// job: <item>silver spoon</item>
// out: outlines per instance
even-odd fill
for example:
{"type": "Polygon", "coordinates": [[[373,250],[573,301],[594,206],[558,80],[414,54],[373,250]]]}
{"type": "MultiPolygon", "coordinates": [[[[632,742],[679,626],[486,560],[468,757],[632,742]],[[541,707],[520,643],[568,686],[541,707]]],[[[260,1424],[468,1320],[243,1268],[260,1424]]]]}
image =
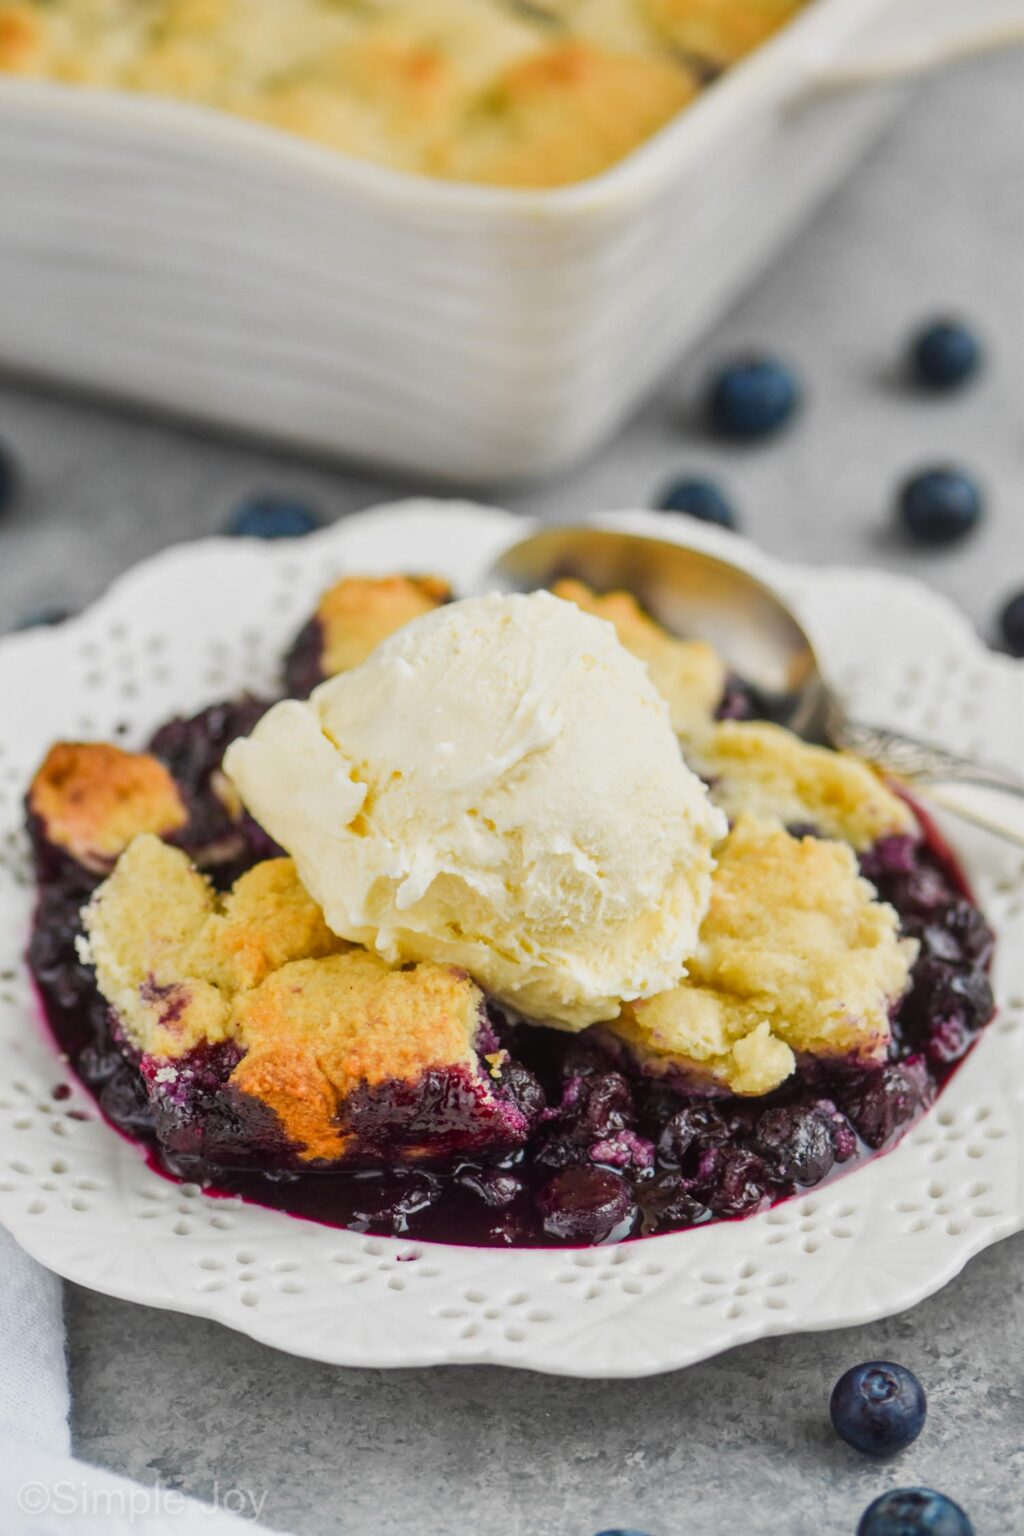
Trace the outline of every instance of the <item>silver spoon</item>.
{"type": "Polygon", "coordinates": [[[1024,830],[1001,817],[965,804],[946,793],[945,787],[959,784],[994,790],[1024,800],[1024,777],[901,733],[851,720],[823,676],[811,639],[779,595],[738,566],[704,553],[663,540],[601,528],[552,526],[507,549],[491,568],[485,584],[519,592],[548,587],[562,577],[575,576],[597,591],[627,590],[669,631],[710,641],[735,671],[765,697],[770,718],[809,741],[851,751],[916,787],[927,787],[929,798],[963,818],[1024,846],[1024,830]]]}

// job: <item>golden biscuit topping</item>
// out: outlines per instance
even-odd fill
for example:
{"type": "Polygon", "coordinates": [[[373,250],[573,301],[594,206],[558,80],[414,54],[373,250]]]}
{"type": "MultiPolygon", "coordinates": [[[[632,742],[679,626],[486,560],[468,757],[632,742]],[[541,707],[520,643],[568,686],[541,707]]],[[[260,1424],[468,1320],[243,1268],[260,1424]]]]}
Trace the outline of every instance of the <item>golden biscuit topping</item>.
{"type": "Polygon", "coordinates": [[[811,824],[824,836],[841,839],[861,851],[885,835],[913,834],[918,828],[909,806],[889,789],[865,761],[833,750],[809,746],[791,732],[770,724],[723,721],[688,751],[691,764],[710,785],[712,798],[733,821],[745,811],[762,818],[777,818],[786,825],[811,824]]]}
{"type": "Polygon", "coordinates": [[[566,578],[555,583],[552,589],[555,595],[573,603],[597,617],[613,623],[621,644],[647,665],[652,682],[669,704],[673,728],[684,738],[702,736],[710,726],[725,689],[728,670],[719,654],[707,642],[682,640],[674,636],[647,615],[631,594],[621,591],[598,595],[582,582],[566,578]]]}
{"type": "Polygon", "coordinates": [[[641,8],[659,36],[684,54],[722,66],[730,64],[761,44],[800,10],[805,0],[706,0],[640,0],[641,8]]]}
{"type": "Polygon", "coordinates": [[[555,45],[512,65],[466,115],[459,135],[453,137],[436,158],[436,173],[457,180],[514,187],[555,187],[597,175],[668,123],[698,93],[699,81],[680,61],[607,52],[577,39],[555,45]]]}
{"type": "Polygon", "coordinates": [[[446,582],[434,576],[403,576],[371,577],[350,576],[342,578],[321,597],[316,612],[322,631],[321,665],[325,676],[333,676],[361,664],[381,641],[413,619],[448,601],[452,594],[446,582]]]}
{"type": "Polygon", "coordinates": [[[231,1004],[235,994],[256,986],[287,962],[336,953],[348,947],[327,930],[319,910],[301,887],[290,859],[269,860],[250,869],[223,898],[182,852],[150,835],[133,841],[83,913],[88,950],[101,992],[116,1010],[130,1042],[144,1053],[162,1057],[178,1057],[202,1043],[217,1043],[231,1035],[231,1004]]]}
{"type": "Polygon", "coordinates": [[[230,1078],[234,1086],[271,1106],[292,1139],[303,1145],[305,1158],[335,1159],[344,1153],[347,1137],[336,1123],[337,1107],[362,1084],[370,1087],[392,1080],[414,1082],[432,1068],[466,1067],[467,1073],[478,1074],[474,1045],[483,996],[466,975],[452,967],[424,964],[396,971],[365,950],[354,949],[344,955],[287,964],[255,989],[239,995],[232,1024],[247,1052],[230,1078]]]}
{"type": "Polygon", "coordinates": [[[43,19],[37,8],[27,3],[0,4],[0,71],[29,76],[41,74],[45,67],[47,34],[43,19]]]}
{"type": "Polygon", "coordinates": [[[107,743],[59,742],[51,748],[29,787],[28,810],[39,818],[46,839],[67,851],[80,864],[98,873],[106,870],[134,837],[145,832],[166,836],[185,827],[188,817],[176,785],[165,766],[151,755],[130,753],[107,743]]]}
{"type": "Polygon", "coordinates": [[[360,158],[408,172],[514,187],[552,187],[600,173],[657,131],[691,100],[704,80],[761,42],[797,8],[798,0],[398,0],[96,0],[0,0],[0,71],[201,102],[296,134],[360,158]]]}
{"type": "Polygon", "coordinates": [[[681,1071],[685,1076],[741,1094],[765,1094],[791,1074],[797,1056],[883,1058],[890,1033],[889,1012],[904,991],[917,945],[900,937],[894,909],[875,900],[871,886],[860,877],[854,853],[843,844],[807,837],[797,840],[778,824],[743,815],[720,848],[709,909],[687,979],[673,990],[626,1006],[611,1029],[649,1071],[681,1071]]]}
{"type": "Polygon", "coordinates": [[[116,1012],[129,1041],[144,1055],[172,1064],[200,1046],[232,1041],[245,1053],[230,1077],[231,1085],[269,1104],[305,1159],[336,1158],[344,1153],[347,1137],[337,1123],[338,1107],[355,1086],[414,1080],[433,1068],[462,1066],[478,1074],[474,1045],[481,1015],[482,993],[464,973],[452,967],[426,963],[395,970],[364,950],[351,948],[327,930],[319,910],[302,888],[290,859],[268,860],[247,872],[227,895],[219,896],[183,853],[147,835],[133,842],[84,912],[84,957],[94,965],[99,989],[116,1012]]]}

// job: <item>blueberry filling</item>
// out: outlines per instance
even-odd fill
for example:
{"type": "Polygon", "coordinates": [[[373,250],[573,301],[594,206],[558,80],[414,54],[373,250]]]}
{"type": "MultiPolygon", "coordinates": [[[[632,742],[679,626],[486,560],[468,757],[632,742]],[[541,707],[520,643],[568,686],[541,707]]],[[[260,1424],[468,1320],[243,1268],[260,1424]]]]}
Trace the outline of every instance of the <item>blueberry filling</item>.
{"type": "Polygon", "coordinates": [[[213,705],[191,718],[174,718],[155,732],[146,749],[164,763],[176,782],[190,817],[187,826],[171,840],[202,861],[217,866],[218,883],[230,884],[236,875],[260,859],[278,856],[282,852],[252,818],[235,804],[219,774],[226,749],[236,737],[247,735],[274,701],[247,695],[237,700],[213,705]]]}
{"type": "Polygon", "coordinates": [[[321,620],[314,615],[300,630],[285,661],[284,670],[285,687],[287,696],[302,699],[307,698],[316,686],[325,680],[323,665],[324,633],[321,620]]]}
{"type": "MultiPolygon", "coordinates": [[[[936,839],[884,838],[862,857],[863,872],[900,914],[902,929],[921,943],[909,990],[894,1015],[890,1058],[884,1065],[810,1062],[764,1099],[700,1097],[638,1073],[598,1039],[509,1023],[492,1010],[481,1025],[478,1052],[506,1051],[493,1113],[519,1131],[510,1141],[483,1135],[478,1082],[442,1071],[356,1095],[346,1107],[347,1126],[369,1150],[361,1166],[322,1171],[299,1163],[268,1106],[246,1099],[228,1083],[239,1053],[231,1044],[195,1051],[153,1092],[155,1064],[131,1052],[75,949],[83,903],[98,879],[52,847],[37,823],[33,832],[39,893],[28,958],[55,1035],[112,1124],[147,1147],[152,1164],[169,1175],[328,1224],[364,1231],[490,1246],[608,1243],[745,1216],[889,1145],[926,1109],[993,1013],[988,971],[994,938],[951,857],[936,839]],[[416,1162],[417,1135],[444,1125],[443,1157],[416,1162]]],[[[190,813],[189,825],[175,840],[195,854],[235,836],[230,862],[210,868],[219,885],[273,851],[257,827],[231,818],[219,793],[218,772],[226,743],[258,719],[264,703],[249,699],[167,724],[150,743],[177,779],[190,813]]],[[[756,711],[756,696],[736,681],[729,709],[756,711]]]]}

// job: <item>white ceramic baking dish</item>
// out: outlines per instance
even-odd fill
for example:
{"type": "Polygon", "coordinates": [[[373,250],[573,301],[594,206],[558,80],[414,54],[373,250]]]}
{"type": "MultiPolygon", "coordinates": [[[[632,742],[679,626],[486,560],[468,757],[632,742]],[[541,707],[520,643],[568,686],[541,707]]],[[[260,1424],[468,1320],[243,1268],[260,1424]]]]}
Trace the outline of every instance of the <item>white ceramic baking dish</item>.
{"type": "Polygon", "coordinates": [[[566,189],[532,194],[437,183],[373,166],[193,105],[0,78],[0,363],[225,426],[453,482],[497,481],[553,471],[591,450],[610,432],[839,178],[893,110],[900,93],[877,82],[904,76],[1024,13],[1024,0],[816,0],[804,12],[657,136],[606,175],[566,189]]]}

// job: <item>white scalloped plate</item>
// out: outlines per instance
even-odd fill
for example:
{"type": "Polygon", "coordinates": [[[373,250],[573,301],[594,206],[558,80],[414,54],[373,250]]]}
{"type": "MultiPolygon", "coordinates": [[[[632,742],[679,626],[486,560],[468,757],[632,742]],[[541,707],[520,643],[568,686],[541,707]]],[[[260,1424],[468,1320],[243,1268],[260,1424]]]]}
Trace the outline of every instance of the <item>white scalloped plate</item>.
{"type": "MultiPolygon", "coordinates": [[[[0,650],[0,972],[0,1218],[29,1252],[64,1277],[117,1297],[213,1318],[278,1348],[341,1365],[383,1366],[491,1362],[579,1376],[638,1376],[681,1366],[757,1336],[864,1322],[906,1308],[944,1284],[981,1248],[1024,1226],[1024,862],[991,839],[956,832],[955,840],[1000,937],[996,979],[1000,1015],[932,1110],[894,1152],[815,1191],[753,1218],[600,1250],[503,1252],[360,1237],[172,1184],[148,1169],[138,1150],[105,1125],[77,1083],[69,1100],[52,1096],[69,1074],[43,1033],[21,955],[32,900],[19,806],[26,781],[48,744],[58,736],[111,737],[138,744],[161,719],[237,690],[270,686],[281,651],[325,584],[341,571],[436,570],[470,591],[501,547],[528,531],[521,519],[464,504],[410,503],[358,516],[298,545],[211,541],[171,550],[128,575],[89,613],[59,629],[11,637],[0,650]]],[[[778,586],[799,607],[848,701],[866,714],[1011,763],[1024,757],[1024,670],[986,650],[954,609],[920,585],[880,573],[783,568],[732,536],[682,520],[636,512],[610,520],[724,553],[778,586]]]]}

